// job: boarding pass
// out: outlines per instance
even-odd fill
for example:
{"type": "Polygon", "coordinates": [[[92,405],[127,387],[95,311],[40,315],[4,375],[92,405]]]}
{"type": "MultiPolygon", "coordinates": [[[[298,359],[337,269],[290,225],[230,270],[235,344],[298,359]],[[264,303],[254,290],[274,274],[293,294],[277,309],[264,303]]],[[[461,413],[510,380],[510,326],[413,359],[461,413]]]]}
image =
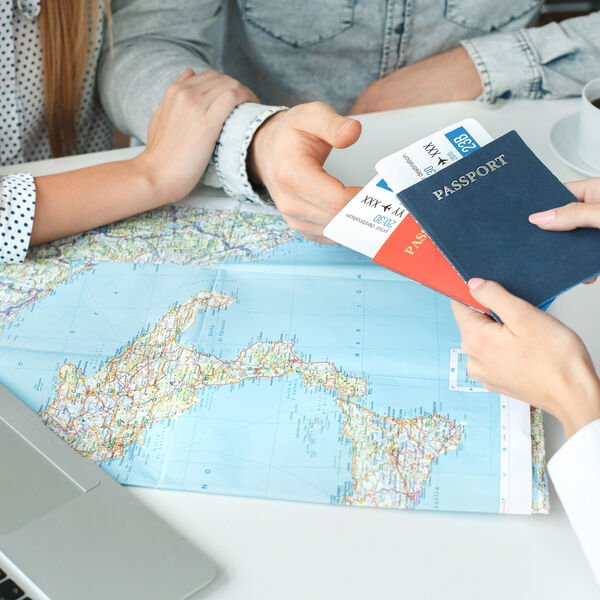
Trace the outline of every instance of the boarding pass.
{"type": "Polygon", "coordinates": [[[325,228],[324,235],[336,242],[372,258],[374,257],[396,228],[408,213],[396,196],[398,192],[428,177],[491,141],[493,139],[478,121],[470,118],[453,124],[414,143],[403,149],[380,160],[376,166],[377,174],[344,208],[325,228]]]}

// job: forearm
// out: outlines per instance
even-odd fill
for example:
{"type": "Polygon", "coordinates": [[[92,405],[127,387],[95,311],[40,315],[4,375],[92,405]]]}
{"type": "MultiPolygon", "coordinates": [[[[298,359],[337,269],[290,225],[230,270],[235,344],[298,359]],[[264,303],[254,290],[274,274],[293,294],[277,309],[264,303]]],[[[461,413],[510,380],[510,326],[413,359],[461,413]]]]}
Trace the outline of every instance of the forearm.
{"type": "MultiPolygon", "coordinates": [[[[103,106],[113,122],[123,131],[145,142],[148,123],[165,90],[185,69],[190,68],[197,73],[210,69],[211,49],[206,31],[214,23],[220,8],[220,0],[180,0],[175,8],[164,8],[163,0],[113,0],[114,44],[112,49],[107,38],[99,66],[98,83],[103,106]]],[[[223,187],[228,194],[260,201],[248,181],[246,170],[246,154],[254,132],[262,122],[280,108],[246,103],[234,110],[225,124],[212,161],[202,179],[205,184],[223,187]]]]}
{"type": "Polygon", "coordinates": [[[600,420],[596,420],[581,429],[564,444],[548,463],[548,470],[565,510],[598,582],[600,585],[600,521],[597,514],[597,506],[600,499],[600,420]]]}
{"type": "Polygon", "coordinates": [[[581,403],[581,405],[577,406],[577,410],[570,410],[562,420],[562,421],[567,437],[571,437],[579,431],[591,423],[600,419],[600,400],[597,400],[600,396],[597,391],[595,403],[581,403]]]}
{"type": "Polygon", "coordinates": [[[113,222],[132,215],[152,209],[177,199],[150,177],[142,165],[144,160],[140,157],[131,160],[109,163],[65,173],[35,178],[36,194],[36,206],[30,245],[36,245],[113,222]]]}
{"type": "MultiPolygon", "coordinates": [[[[593,421],[600,419],[600,382],[595,374],[591,365],[581,365],[581,373],[573,372],[569,388],[555,404],[556,408],[554,414],[561,422],[569,438],[593,421]]],[[[576,371],[579,365],[575,365],[574,370],[576,371]]]]}
{"type": "Polygon", "coordinates": [[[166,89],[188,68],[199,74],[210,68],[202,58],[194,53],[171,43],[158,40],[140,41],[135,44],[115,48],[114,55],[105,55],[102,60],[98,77],[100,94],[103,106],[112,121],[120,130],[145,142],[150,118],[159,105],[166,89]]]}
{"type": "Polygon", "coordinates": [[[499,33],[463,41],[463,45],[478,69],[483,85],[482,99],[491,102],[499,98],[519,97],[524,98],[564,97],[580,94],[583,83],[597,76],[600,62],[600,13],[596,12],[590,15],[566,20],[560,23],[551,23],[543,27],[526,29],[508,33],[499,33]]]}
{"type": "MultiPolygon", "coordinates": [[[[200,73],[208,68],[200,56],[172,42],[151,39],[116,48],[114,58],[105,57],[100,73],[100,87],[103,104],[112,121],[123,131],[145,141],[148,123],[166,88],[188,67],[200,73]]],[[[248,180],[246,172],[246,154],[254,133],[263,121],[282,107],[273,107],[251,103],[247,103],[232,111],[223,128],[213,160],[202,179],[205,184],[221,187],[231,196],[244,197],[260,202],[248,180]]]]}
{"type": "Polygon", "coordinates": [[[112,39],[106,35],[98,72],[98,85],[104,107],[114,123],[123,131],[145,141],[148,123],[151,116],[158,106],[166,89],[185,69],[190,68],[199,73],[210,69],[212,49],[207,32],[216,20],[220,7],[220,0],[180,0],[176,3],[166,3],[162,0],[112,0],[113,18],[112,39]]]}

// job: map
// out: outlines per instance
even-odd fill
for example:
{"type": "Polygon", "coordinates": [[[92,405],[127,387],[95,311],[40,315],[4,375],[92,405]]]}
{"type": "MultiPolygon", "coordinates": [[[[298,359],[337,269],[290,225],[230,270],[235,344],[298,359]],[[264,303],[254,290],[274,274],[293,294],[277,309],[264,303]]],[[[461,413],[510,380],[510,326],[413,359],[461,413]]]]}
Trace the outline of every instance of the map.
{"type": "Polygon", "coordinates": [[[172,206],[31,250],[24,265],[0,265],[0,380],[36,411],[51,430],[123,484],[259,497],[379,507],[490,512],[548,512],[542,414],[521,403],[488,392],[469,379],[448,299],[370,262],[367,258],[339,246],[312,244],[290,230],[278,215],[231,202],[227,208],[172,206]]]}

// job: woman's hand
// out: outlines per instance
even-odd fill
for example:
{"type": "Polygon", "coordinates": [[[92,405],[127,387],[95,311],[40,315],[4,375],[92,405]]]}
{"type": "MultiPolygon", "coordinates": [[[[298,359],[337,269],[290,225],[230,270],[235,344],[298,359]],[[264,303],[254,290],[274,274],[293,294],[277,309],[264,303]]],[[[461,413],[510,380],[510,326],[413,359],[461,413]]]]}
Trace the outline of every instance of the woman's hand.
{"type": "Polygon", "coordinates": [[[42,243],[96,227],[181,199],[191,191],[205,171],[224,122],[233,109],[240,103],[258,101],[253,93],[232,78],[210,71],[196,76],[189,68],[166,91],[163,100],[150,121],[147,148],[134,159],[103,164],[59,174],[37,177],[35,218],[30,241],[32,245],[42,243]]]}
{"type": "MultiPolygon", "coordinates": [[[[574,194],[578,201],[553,209],[530,215],[528,220],[542,229],[560,231],[566,231],[581,227],[589,227],[600,228],[600,178],[591,179],[566,183],[566,187],[574,194]]],[[[593,283],[598,277],[594,277],[584,283],[593,283]]]]}
{"type": "Polygon", "coordinates": [[[600,228],[600,177],[585,180],[566,183],[566,187],[574,194],[578,201],[553,209],[530,215],[529,221],[541,228],[547,230],[563,231],[572,230],[579,227],[589,227],[600,228]]]}
{"type": "Polygon", "coordinates": [[[166,91],[161,103],[149,122],[147,147],[135,160],[137,167],[141,169],[151,181],[159,196],[164,197],[164,203],[177,201],[189,193],[201,178],[208,164],[225,120],[237,105],[246,102],[258,102],[256,96],[247,88],[233,78],[214,71],[209,71],[196,75],[188,68],[166,91]]]}
{"type": "Polygon", "coordinates": [[[473,278],[469,283],[473,297],[500,317],[504,323],[498,323],[490,317],[453,300],[452,306],[462,337],[462,350],[468,354],[468,369],[470,376],[483,383],[489,390],[526,401],[556,416],[562,422],[568,437],[586,424],[600,417],[600,384],[588,352],[580,338],[558,320],[509,293],[500,284],[473,278]]]}

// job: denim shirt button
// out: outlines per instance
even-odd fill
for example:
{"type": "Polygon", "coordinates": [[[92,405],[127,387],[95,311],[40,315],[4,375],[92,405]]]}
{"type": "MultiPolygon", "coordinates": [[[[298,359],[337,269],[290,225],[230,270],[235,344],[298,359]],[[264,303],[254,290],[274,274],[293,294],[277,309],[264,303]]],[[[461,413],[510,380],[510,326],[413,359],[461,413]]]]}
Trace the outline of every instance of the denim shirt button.
{"type": "Polygon", "coordinates": [[[403,33],[404,29],[404,25],[402,22],[395,27],[394,31],[397,35],[401,35],[403,33]]]}

